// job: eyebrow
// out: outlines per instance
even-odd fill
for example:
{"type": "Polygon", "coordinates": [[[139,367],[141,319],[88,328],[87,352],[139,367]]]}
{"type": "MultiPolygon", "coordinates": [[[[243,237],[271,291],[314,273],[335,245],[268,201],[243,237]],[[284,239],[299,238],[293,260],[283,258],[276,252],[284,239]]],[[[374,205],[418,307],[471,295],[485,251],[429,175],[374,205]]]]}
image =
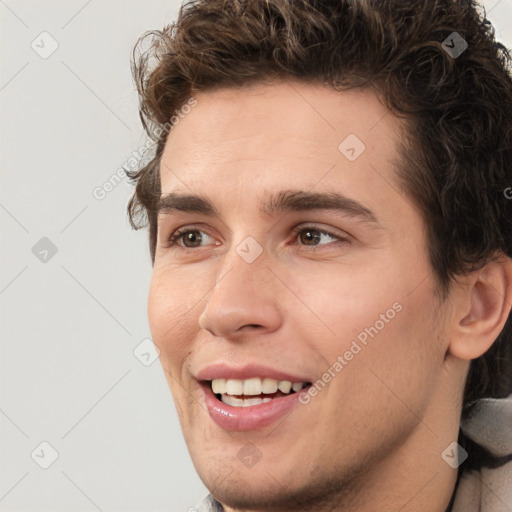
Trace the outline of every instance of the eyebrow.
{"type": "MultiPolygon", "coordinates": [[[[342,213],[347,216],[358,218],[376,226],[381,227],[374,212],[359,202],[336,192],[316,193],[298,190],[285,190],[271,195],[260,207],[260,212],[266,215],[273,216],[282,213],[317,210],[324,210],[342,213]]],[[[220,212],[208,198],[192,194],[170,193],[161,195],[157,207],[157,214],[167,214],[177,211],[195,213],[221,218],[220,212]]]]}

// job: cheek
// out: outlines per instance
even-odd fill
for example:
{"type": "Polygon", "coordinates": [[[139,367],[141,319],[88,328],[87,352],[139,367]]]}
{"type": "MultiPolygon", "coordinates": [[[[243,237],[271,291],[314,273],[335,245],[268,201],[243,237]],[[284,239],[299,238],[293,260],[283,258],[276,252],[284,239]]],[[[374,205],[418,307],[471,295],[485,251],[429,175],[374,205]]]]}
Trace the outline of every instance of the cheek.
{"type": "Polygon", "coordinates": [[[437,340],[433,311],[435,306],[431,284],[426,282],[412,293],[407,280],[401,282],[395,275],[394,287],[386,286],[375,277],[371,285],[355,286],[364,282],[353,275],[336,286],[325,281],[324,293],[303,293],[304,301],[314,305],[320,317],[336,334],[318,328],[318,322],[302,333],[310,345],[309,353],[317,360],[318,379],[326,383],[325,387],[318,383],[318,398],[311,398],[330,404],[318,412],[332,438],[342,436],[356,449],[364,438],[371,444],[376,432],[387,435],[392,432],[400,437],[417,422],[417,416],[411,412],[421,415],[430,401],[434,388],[424,383],[434,382],[442,369],[442,348],[437,340]]]}
{"type": "Polygon", "coordinates": [[[433,313],[435,306],[431,288],[427,282],[423,285],[412,293],[402,290],[379,294],[377,286],[367,294],[360,294],[352,305],[351,314],[342,313],[336,325],[339,332],[343,333],[337,350],[330,350],[328,361],[334,361],[341,354],[347,362],[342,371],[343,378],[336,380],[335,386],[344,396],[353,397],[354,415],[359,413],[370,416],[376,412],[385,421],[399,418],[400,414],[410,415],[410,410],[423,411],[435,386],[425,386],[426,382],[434,383],[442,368],[444,350],[439,342],[433,313]],[[345,331],[344,326],[350,326],[350,331],[345,331]]]}
{"type": "Polygon", "coordinates": [[[380,364],[397,362],[398,358],[421,359],[426,354],[430,356],[435,352],[436,347],[432,339],[433,313],[435,307],[434,290],[431,279],[427,279],[418,287],[418,275],[424,276],[422,269],[410,267],[406,270],[395,262],[394,266],[383,261],[377,265],[346,269],[332,267],[313,272],[296,272],[288,277],[294,282],[293,291],[302,301],[290,299],[288,314],[309,331],[309,340],[316,352],[322,355],[322,362],[331,364],[352,347],[357,357],[348,354],[349,360],[366,360],[373,359],[380,364]],[[353,341],[358,344],[361,350],[354,346],[353,341]],[[368,353],[362,358],[363,352],[368,353]]]}
{"type": "Polygon", "coordinates": [[[153,341],[160,351],[161,362],[168,367],[171,372],[179,371],[190,349],[189,342],[197,334],[200,309],[204,304],[200,299],[205,295],[205,291],[199,284],[201,280],[197,277],[184,275],[176,268],[161,268],[155,267],[151,281],[148,298],[148,320],[153,341]]]}
{"type": "MultiPolygon", "coordinates": [[[[394,317],[396,312],[392,305],[403,298],[400,285],[389,270],[382,266],[377,267],[348,265],[345,267],[341,265],[326,266],[322,267],[313,267],[295,270],[293,275],[288,275],[289,282],[293,283],[292,290],[301,300],[290,298],[290,314],[297,317],[298,313],[304,317],[304,312],[317,320],[317,327],[322,325],[329,339],[325,339],[325,347],[332,343],[333,339],[342,340],[355,336],[366,328],[372,326],[380,319],[380,315],[390,310],[389,315],[394,317]],[[394,280],[394,285],[390,284],[394,280]]],[[[300,315],[297,320],[300,324],[300,315]]]]}

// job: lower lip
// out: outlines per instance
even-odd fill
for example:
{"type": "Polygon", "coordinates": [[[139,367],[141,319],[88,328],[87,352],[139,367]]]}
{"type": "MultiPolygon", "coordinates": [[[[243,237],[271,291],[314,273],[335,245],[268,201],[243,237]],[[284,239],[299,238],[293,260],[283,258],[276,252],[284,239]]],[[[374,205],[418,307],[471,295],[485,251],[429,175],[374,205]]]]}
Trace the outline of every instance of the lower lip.
{"type": "Polygon", "coordinates": [[[234,431],[245,431],[259,429],[271,425],[281,419],[295,407],[299,405],[299,393],[295,393],[285,396],[273,399],[269,402],[247,407],[234,407],[226,404],[216,398],[209,384],[202,384],[203,391],[205,396],[205,401],[208,412],[213,421],[225,430],[234,431]]]}

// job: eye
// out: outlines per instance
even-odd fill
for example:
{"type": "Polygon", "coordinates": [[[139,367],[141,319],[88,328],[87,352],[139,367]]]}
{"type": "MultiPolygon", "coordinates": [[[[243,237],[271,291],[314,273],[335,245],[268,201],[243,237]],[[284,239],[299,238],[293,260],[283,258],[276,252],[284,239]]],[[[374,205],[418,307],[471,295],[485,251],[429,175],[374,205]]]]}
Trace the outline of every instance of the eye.
{"type": "Polygon", "coordinates": [[[180,228],[171,235],[168,240],[167,247],[170,247],[177,244],[178,245],[187,248],[193,248],[200,247],[202,242],[207,240],[208,238],[212,240],[214,239],[205,232],[198,229],[184,228],[180,228]]]}
{"type": "MultiPolygon", "coordinates": [[[[295,235],[294,239],[301,245],[314,248],[319,246],[330,245],[331,242],[349,242],[348,238],[330,232],[315,226],[298,226],[291,231],[295,235]]],[[[166,246],[168,248],[177,245],[185,249],[192,249],[197,248],[213,243],[218,246],[220,242],[216,242],[215,239],[202,230],[189,226],[176,230],[168,239],[166,246]]]]}
{"type": "Polygon", "coordinates": [[[294,228],[293,232],[296,236],[295,239],[300,241],[301,245],[313,247],[321,245],[328,245],[332,240],[340,242],[347,241],[349,240],[345,237],[339,236],[325,230],[323,230],[313,226],[299,226],[294,228]]]}

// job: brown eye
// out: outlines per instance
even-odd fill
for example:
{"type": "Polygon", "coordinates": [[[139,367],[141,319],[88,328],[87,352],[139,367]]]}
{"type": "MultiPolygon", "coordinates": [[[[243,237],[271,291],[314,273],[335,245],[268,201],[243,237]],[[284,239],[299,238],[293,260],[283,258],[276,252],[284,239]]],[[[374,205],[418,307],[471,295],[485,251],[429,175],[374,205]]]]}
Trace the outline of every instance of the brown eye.
{"type": "Polygon", "coordinates": [[[199,247],[203,238],[199,231],[190,231],[183,234],[178,237],[183,241],[183,245],[186,247],[199,247]]]}
{"type": "Polygon", "coordinates": [[[329,242],[336,241],[343,241],[344,239],[327,231],[316,228],[310,227],[302,227],[295,230],[298,240],[301,245],[309,246],[313,246],[329,245],[329,242]]]}
{"type": "Polygon", "coordinates": [[[168,247],[179,246],[177,247],[192,248],[197,248],[203,246],[202,242],[208,241],[206,240],[212,237],[203,231],[195,229],[179,229],[172,234],[169,238],[168,243],[168,247]]]}
{"type": "Polygon", "coordinates": [[[315,245],[320,241],[321,237],[318,232],[317,230],[305,229],[306,230],[302,230],[299,234],[299,238],[301,242],[305,245],[315,245]]]}

